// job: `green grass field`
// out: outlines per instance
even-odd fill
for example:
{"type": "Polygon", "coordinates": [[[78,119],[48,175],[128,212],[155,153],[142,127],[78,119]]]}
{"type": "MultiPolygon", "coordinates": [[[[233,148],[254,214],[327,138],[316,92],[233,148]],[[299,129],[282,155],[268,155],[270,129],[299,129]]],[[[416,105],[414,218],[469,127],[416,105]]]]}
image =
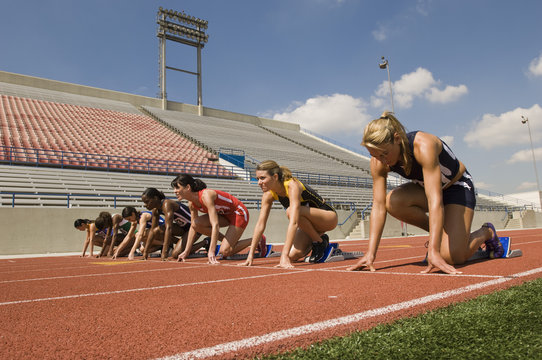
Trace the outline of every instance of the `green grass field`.
{"type": "Polygon", "coordinates": [[[367,331],[354,333],[347,337],[335,338],[313,345],[307,349],[300,349],[284,354],[260,357],[258,359],[386,359],[542,359],[542,278],[524,284],[426,313],[417,317],[402,319],[393,323],[381,325],[367,331]]]}

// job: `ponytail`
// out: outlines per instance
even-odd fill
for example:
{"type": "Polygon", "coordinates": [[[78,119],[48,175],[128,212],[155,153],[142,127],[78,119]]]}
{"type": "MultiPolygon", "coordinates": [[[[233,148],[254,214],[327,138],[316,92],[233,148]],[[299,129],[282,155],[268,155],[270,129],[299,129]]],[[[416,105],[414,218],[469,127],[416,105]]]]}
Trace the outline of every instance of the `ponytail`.
{"type": "Polygon", "coordinates": [[[111,213],[103,211],[105,212],[100,212],[98,217],[96,218],[95,223],[96,227],[98,230],[102,230],[105,228],[109,228],[113,226],[113,223],[111,213]]]}
{"type": "Polygon", "coordinates": [[[132,214],[136,214],[136,216],[138,212],[137,211],[134,207],[130,206],[126,206],[122,211],[122,217],[125,218],[126,218],[132,215],[132,214]]]}
{"type": "Polygon", "coordinates": [[[191,191],[194,192],[198,192],[202,190],[207,188],[207,187],[206,183],[199,179],[194,179],[191,175],[187,174],[179,174],[171,183],[171,187],[174,188],[181,186],[186,187],[184,186],[190,185],[191,187],[191,191]]]}
{"type": "Polygon", "coordinates": [[[396,133],[400,139],[400,153],[401,161],[404,167],[406,175],[410,175],[412,164],[412,154],[406,134],[406,131],[404,127],[393,114],[393,112],[385,111],[379,119],[372,120],[365,128],[363,138],[361,145],[371,149],[381,150],[381,145],[393,144],[396,133]]]}
{"type": "Polygon", "coordinates": [[[284,166],[279,166],[275,161],[271,160],[267,160],[262,162],[257,166],[256,171],[263,171],[261,170],[267,171],[269,175],[273,176],[274,174],[278,174],[278,179],[282,182],[286,181],[293,178],[292,171],[291,173],[290,169],[284,166]]]}
{"type": "Polygon", "coordinates": [[[91,223],[91,220],[87,219],[76,219],[74,222],[74,227],[77,228],[81,226],[82,225],[87,225],[91,223]]]}
{"type": "Polygon", "coordinates": [[[165,198],[165,197],[164,193],[155,188],[148,188],[143,192],[142,196],[146,196],[148,198],[153,198],[155,197],[159,199],[160,200],[164,200],[165,198]]]}

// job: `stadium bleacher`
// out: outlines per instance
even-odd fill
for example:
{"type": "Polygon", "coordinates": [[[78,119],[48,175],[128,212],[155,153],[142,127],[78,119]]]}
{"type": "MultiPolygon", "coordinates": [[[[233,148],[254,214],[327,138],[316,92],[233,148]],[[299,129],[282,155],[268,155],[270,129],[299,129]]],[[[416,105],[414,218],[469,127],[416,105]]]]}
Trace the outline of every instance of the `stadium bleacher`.
{"type": "MultiPolygon", "coordinates": [[[[281,165],[287,166],[293,171],[312,173],[335,174],[358,177],[368,177],[367,168],[361,167],[368,161],[360,156],[357,160],[358,164],[352,166],[349,162],[325,155],[325,151],[317,151],[314,147],[301,145],[298,143],[272,133],[265,128],[248,122],[237,121],[206,116],[199,116],[180,112],[148,107],[143,108],[162,121],[218,151],[223,147],[239,149],[249,156],[248,162],[261,161],[270,159],[275,160],[281,165]]],[[[331,151],[330,147],[321,142],[319,146],[331,151]]],[[[347,151],[340,152],[346,157],[347,151]]],[[[305,135],[307,142],[312,140],[305,135]]],[[[298,135],[305,136],[298,131],[298,135]]]]}
{"type": "MultiPolygon", "coordinates": [[[[31,162],[29,152],[20,149],[38,149],[69,153],[83,153],[116,156],[118,161],[108,162],[107,167],[121,169],[127,166],[120,159],[130,157],[212,165],[216,166],[216,156],[192,143],[144,114],[53,102],[22,97],[0,94],[0,124],[2,131],[0,143],[3,147],[17,147],[15,162],[31,162]]],[[[41,159],[42,162],[58,163],[58,155],[41,159]]],[[[222,175],[231,176],[226,170],[222,168],[222,175]]],[[[71,165],[82,164],[76,158],[71,165]]],[[[106,101],[105,107],[111,105],[106,101]]],[[[127,105],[122,109],[130,109],[127,105]]]]}
{"type": "MultiPolygon", "coordinates": [[[[140,196],[147,187],[155,187],[162,191],[169,197],[174,198],[170,185],[173,176],[146,174],[135,174],[119,172],[91,171],[68,169],[53,169],[45,167],[35,167],[0,165],[0,187],[3,191],[0,195],[0,206],[35,207],[68,207],[72,208],[85,207],[120,207],[129,206],[142,207],[140,196]]],[[[367,188],[362,189],[325,185],[312,186],[327,200],[335,204],[339,208],[362,209],[371,203],[371,190],[367,188]]],[[[262,193],[257,184],[251,181],[214,178],[203,178],[209,188],[219,189],[230,193],[245,202],[248,208],[254,209],[258,208],[262,193]]],[[[280,203],[276,202],[274,208],[281,209],[280,203]]]]}

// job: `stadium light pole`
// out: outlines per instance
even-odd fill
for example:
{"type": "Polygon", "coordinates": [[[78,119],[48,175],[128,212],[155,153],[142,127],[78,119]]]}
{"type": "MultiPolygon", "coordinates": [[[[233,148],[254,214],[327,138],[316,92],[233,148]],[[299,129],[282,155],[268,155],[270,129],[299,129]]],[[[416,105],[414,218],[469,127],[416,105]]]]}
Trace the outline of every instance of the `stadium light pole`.
{"type": "Polygon", "coordinates": [[[394,107],[393,96],[391,79],[390,74],[390,70],[389,61],[383,56],[381,57],[382,61],[379,65],[380,69],[387,69],[388,79],[389,87],[390,91],[390,95],[391,101],[392,112],[394,112],[394,107]]]}
{"type": "Polygon", "coordinates": [[[162,100],[162,108],[167,109],[166,78],[166,69],[182,72],[197,76],[197,93],[198,109],[199,115],[203,115],[202,94],[202,89],[201,50],[208,41],[208,36],[203,29],[208,29],[208,21],[193,17],[181,12],[165,9],[159,7],[157,18],[158,29],[157,36],[159,39],[159,61],[160,65],[159,72],[159,76],[160,96],[162,100]],[[166,41],[168,40],[197,48],[197,72],[171,67],[166,65],[166,41]]]}
{"type": "Polygon", "coordinates": [[[528,129],[531,148],[533,163],[537,184],[537,189],[539,197],[540,208],[542,209],[542,193],[540,189],[540,185],[538,173],[537,169],[536,164],[535,154],[533,145],[531,133],[529,121],[527,117],[521,116],[522,120],[522,124],[527,124],[528,129]]]}

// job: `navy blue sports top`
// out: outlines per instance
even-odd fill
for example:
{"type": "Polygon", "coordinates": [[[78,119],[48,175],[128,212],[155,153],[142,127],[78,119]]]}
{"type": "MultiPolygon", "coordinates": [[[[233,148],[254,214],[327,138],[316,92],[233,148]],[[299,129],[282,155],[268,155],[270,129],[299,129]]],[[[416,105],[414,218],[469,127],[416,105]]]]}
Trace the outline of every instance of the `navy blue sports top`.
{"type": "MultiPolygon", "coordinates": [[[[191,223],[191,214],[189,209],[187,205],[186,205],[180,201],[175,202],[179,205],[179,209],[174,212],[173,217],[173,222],[178,224],[180,227],[185,228],[189,228],[191,223]]],[[[162,205],[159,209],[159,213],[163,215],[162,209],[162,205]]]]}
{"type": "MultiPolygon", "coordinates": [[[[442,150],[439,156],[439,161],[441,172],[441,179],[442,187],[446,186],[457,174],[460,168],[460,162],[445,142],[441,140],[442,144],[442,150]]],[[[414,148],[414,140],[418,131],[417,131],[407,133],[407,138],[409,142],[409,145],[412,156],[412,165],[410,174],[406,176],[404,169],[398,164],[389,167],[394,172],[423,186],[424,185],[423,176],[423,171],[422,167],[413,156],[414,148]]]]}

